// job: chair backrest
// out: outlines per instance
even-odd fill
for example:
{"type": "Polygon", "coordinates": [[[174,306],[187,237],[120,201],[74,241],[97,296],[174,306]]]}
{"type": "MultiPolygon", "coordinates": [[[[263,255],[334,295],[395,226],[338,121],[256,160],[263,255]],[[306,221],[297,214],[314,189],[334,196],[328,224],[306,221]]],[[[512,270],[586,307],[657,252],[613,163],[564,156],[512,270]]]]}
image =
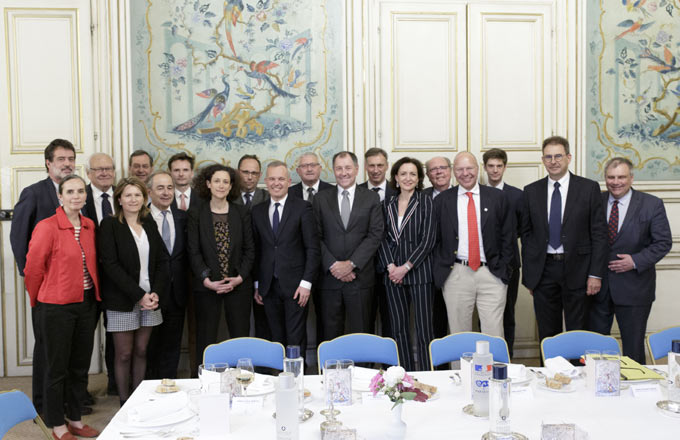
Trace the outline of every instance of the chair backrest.
{"type": "Polygon", "coordinates": [[[3,438],[10,429],[19,423],[29,420],[35,420],[36,424],[40,427],[46,439],[52,439],[52,435],[38,415],[33,405],[27,396],[22,392],[18,390],[4,391],[0,393],[0,429],[0,438],[3,438]]]}
{"type": "Polygon", "coordinates": [[[667,356],[668,353],[671,349],[672,340],[680,339],[680,326],[671,327],[647,336],[647,345],[651,358],[653,364],[656,364],[656,360],[667,356]]]}
{"type": "Polygon", "coordinates": [[[381,363],[391,365],[399,365],[399,359],[396,342],[391,338],[364,333],[354,333],[338,337],[330,341],[322,342],[317,349],[318,359],[318,367],[320,375],[326,359],[348,359],[352,360],[356,363],[361,362],[370,362],[381,363]]]}
{"type": "Polygon", "coordinates": [[[254,366],[266,367],[281,370],[283,370],[283,362],[285,350],[282,344],[258,338],[244,337],[231,339],[215,344],[210,345],[204,350],[203,363],[219,363],[226,362],[232,367],[236,366],[239,358],[251,358],[254,366]]]}
{"type": "Polygon", "coordinates": [[[503,338],[492,336],[477,332],[462,332],[445,336],[447,337],[432,340],[429,346],[430,359],[432,369],[441,364],[459,360],[464,352],[476,352],[476,341],[481,340],[489,341],[489,347],[495,361],[509,363],[510,359],[508,347],[506,342],[503,338]]]}
{"type": "Polygon", "coordinates": [[[614,337],[588,331],[577,330],[561,333],[552,337],[546,337],[541,342],[541,350],[543,360],[557,356],[561,356],[567,359],[579,359],[588,350],[613,351],[620,353],[620,348],[618,343],[614,337]]]}

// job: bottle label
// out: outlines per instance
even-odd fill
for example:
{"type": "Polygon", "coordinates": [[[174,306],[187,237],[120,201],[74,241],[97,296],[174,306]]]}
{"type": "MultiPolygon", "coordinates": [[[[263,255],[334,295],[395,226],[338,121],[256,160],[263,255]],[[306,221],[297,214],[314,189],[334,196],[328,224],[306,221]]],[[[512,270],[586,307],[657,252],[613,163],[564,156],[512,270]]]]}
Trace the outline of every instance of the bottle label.
{"type": "Polygon", "coordinates": [[[475,380],[475,383],[476,387],[481,388],[488,388],[489,384],[489,381],[487,380],[475,380]]]}
{"type": "Polygon", "coordinates": [[[487,365],[475,364],[474,366],[474,370],[479,372],[488,371],[486,372],[491,372],[492,370],[492,366],[491,364],[487,365]]]}

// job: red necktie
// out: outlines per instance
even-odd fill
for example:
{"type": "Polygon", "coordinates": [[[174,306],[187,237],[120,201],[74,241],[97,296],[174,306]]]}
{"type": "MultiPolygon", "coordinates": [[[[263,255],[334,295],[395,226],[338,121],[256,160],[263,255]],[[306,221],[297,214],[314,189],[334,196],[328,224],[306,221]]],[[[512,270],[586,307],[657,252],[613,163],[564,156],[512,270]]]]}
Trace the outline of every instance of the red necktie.
{"type": "Polygon", "coordinates": [[[608,233],[609,245],[612,245],[617,235],[618,231],[619,217],[618,202],[616,199],[613,203],[610,213],[608,224],[608,233]]]}
{"type": "Polygon", "coordinates": [[[466,192],[466,194],[469,198],[467,209],[467,218],[468,240],[469,247],[468,254],[468,265],[473,271],[477,271],[481,264],[480,261],[480,253],[476,211],[472,192],[466,192]]]}
{"type": "Polygon", "coordinates": [[[180,196],[181,201],[180,208],[181,210],[185,211],[187,210],[186,201],[186,196],[183,192],[180,196]]]}

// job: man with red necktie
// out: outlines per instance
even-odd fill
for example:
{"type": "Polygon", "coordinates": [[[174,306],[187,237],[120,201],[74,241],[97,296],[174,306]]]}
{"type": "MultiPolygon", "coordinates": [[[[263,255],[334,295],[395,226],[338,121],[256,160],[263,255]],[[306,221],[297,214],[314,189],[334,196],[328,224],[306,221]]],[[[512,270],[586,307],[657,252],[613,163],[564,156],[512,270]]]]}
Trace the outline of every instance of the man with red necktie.
{"type": "Polygon", "coordinates": [[[510,212],[504,193],[498,189],[479,185],[478,180],[479,167],[476,158],[469,152],[460,152],[454,159],[453,169],[458,185],[440,194],[435,200],[435,217],[438,221],[438,244],[434,251],[434,262],[433,266],[435,285],[442,289],[447,309],[450,332],[454,333],[472,330],[472,317],[475,306],[479,314],[482,333],[503,337],[503,316],[506,299],[506,291],[511,269],[510,264],[513,254],[512,243],[516,238],[515,214],[510,212]]]}

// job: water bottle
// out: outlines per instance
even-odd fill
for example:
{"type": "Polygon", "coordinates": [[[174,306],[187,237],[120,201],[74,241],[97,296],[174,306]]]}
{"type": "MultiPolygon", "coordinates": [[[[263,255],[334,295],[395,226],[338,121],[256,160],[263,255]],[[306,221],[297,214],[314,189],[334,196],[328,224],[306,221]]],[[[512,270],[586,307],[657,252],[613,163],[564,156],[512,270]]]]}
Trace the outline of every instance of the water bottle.
{"type": "Polygon", "coordinates": [[[489,393],[489,408],[490,430],[492,434],[501,435],[507,435],[512,433],[510,423],[510,384],[511,380],[507,377],[507,365],[503,364],[493,364],[492,378],[490,382],[489,393]]]}
{"type": "Polygon", "coordinates": [[[286,354],[284,358],[284,372],[292,373],[295,379],[298,395],[299,403],[298,401],[299,417],[303,418],[304,412],[304,360],[300,353],[300,347],[296,345],[290,345],[286,347],[286,354]]]}
{"type": "Polygon", "coordinates": [[[668,396],[669,400],[676,402],[680,402],[680,340],[673,340],[672,343],[671,350],[668,354],[668,375],[669,381],[668,396]]]}
{"type": "Polygon", "coordinates": [[[489,341],[476,341],[476,351],[473,356],[472,370],[473,414],[478,417],[487,417],[489,412],[489,382],[492,372],[493,357],[489,350],[489,341]]]}
{"type": "Polygon", "coordinates": [[[299,421],[297,405],[298,401],[298,394],[294,374],[287,372],[279,373],[275,397],[276,405],[276,440],[299,440],[299,421]]]}

